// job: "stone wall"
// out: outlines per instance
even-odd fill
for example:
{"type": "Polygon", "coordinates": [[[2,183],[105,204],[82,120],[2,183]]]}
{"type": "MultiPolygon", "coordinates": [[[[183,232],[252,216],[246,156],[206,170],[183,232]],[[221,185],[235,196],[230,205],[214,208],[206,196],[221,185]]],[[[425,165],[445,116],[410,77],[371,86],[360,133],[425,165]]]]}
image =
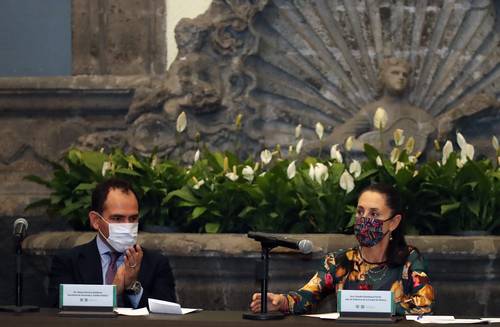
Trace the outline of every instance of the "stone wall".
{"type": "MultiPolygon", "coordinates": [[[[184,307],[199,307],[209,310],[245,310],[252,293],[259,291],[259,285],[254,277],[255,263],[260,257],[259,244],[243,235],[231,234],[214,235],[188,234],[155,234],[141,233],[139,243],[150,249],[156,249],[169,256],[176,281],[178,299],[184,307]]],[[[500,237],[474,237],[430,236],[428,237],[407,237],[408,242],[418,247],[429,265],[429,273],[437,295],[435,311],[440,314],[449,314],[479,316],[500,316],[500,260],[496,257],[500,247],[500,237]]],[[[293,235],[298,239],[306,238],[313,241],[315,248],[311,255],[304,255],[280,248],[274,249],[271,255],[270,274],[270,290],[276,292],[296,289],[301,286],[311,277],[325,253],[354,245],[355,241],[352,235],[316,234],[314,235],[293,235]]],[[[23,244],[26,252],[26,303],[46,305],[45,294],[48,281],[47,276],[51,256],[57,251],[89,241],[94,237],[95,233],[54,232],[38,234],[28,237],[23,244]]],[[[329,297],[320,308],[320,312],[335,310],[335,297],[329,297]]],[[[0,289],[6,288],[9,280],[2,278],[0,289]]]]}

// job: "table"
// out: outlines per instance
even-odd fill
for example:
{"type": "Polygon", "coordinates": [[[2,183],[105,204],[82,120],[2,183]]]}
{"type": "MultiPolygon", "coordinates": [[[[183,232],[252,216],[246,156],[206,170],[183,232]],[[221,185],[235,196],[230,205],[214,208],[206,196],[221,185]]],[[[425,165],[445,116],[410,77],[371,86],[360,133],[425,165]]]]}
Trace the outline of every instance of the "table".
{"type": "MultiPolygon", "coordinates": [[[[0,313],[0,326],[19,327],[30,326],[43,327],[47,326],[56,327],[60,326],[65,327],[69,326],[74,327],[104,326],[109,327],[117,326],[122,327],[145,327],[160,326],[164,327],[173,326],[190,327],[190,326],[213,327],[223,327],[276,326],[299,327],[336,325],[335,326],[345,326],[354,327],[358,324],[342,324],[333,320],[323,320],[316,318],[296,316],[287,316],[283,320],[265,321],[255,321],[242,319],[242,312],[234,311],[205,311],[183,315],[170,315],[150,314],[149,316],[137,317],[120,316],[115,318],[85,318],[61,317],[57,315],[58,309],[41,309],[41,312],[20,314],[8,313],[0,313]]],[[[423,325],[410,321],[402,320],[391,326],[406,327],[412,326],[414,327],[423,325]]],[[[379,323],[372,326],[381,326],[379,323]]]]}

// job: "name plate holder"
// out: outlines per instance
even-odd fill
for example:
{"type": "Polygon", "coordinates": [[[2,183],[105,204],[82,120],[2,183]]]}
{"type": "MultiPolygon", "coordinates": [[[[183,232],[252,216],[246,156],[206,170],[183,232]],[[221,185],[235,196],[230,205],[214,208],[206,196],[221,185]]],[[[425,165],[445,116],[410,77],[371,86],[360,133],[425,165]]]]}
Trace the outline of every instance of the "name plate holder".
{"type": "Polygon", "coordinates": [[[116,285],[99,285],[77,284],[60,284],[59,291],[59,307],[61,311],[59,313],[60,316],[83,317],[115,317],[118,315],[113,311],[116,306],[116,285]]]}
{"type": "Polygon", "coordinates": [[[342,290],[337,293],[338,312],[340,313],[338,320],[339,322],[354,323],[378,323],[382,324],[387,323],[393,323],[400,319],[394,316],[394,302],[393,293],[390,291],[353,290],[352,290],[342,290]]]}

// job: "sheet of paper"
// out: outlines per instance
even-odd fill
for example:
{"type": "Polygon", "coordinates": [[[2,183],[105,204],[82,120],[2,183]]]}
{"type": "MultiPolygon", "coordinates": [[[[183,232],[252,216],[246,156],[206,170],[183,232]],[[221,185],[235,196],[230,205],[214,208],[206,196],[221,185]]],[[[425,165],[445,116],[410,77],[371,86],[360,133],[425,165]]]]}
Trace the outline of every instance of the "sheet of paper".
{"type": "Polygon", "coordinates": [[[500,318],[493,318],[483,317],[485,318],[480,318],[480,320],[489,322],[490,323],[500,323],[500,318]]]}
{"type": "Polygon", "coordinates": [[[185,308],[181,308],[181,306],[177,303],[166,301],[149,298],[148,300],[149,308],[152,313],[177,314],[187,314],[193,312],[202,311],[202,309],[185,308]]]}
{"type": "Polygon", "coordinates": [[[127,308],[119,308],[121,307],[114,309],[114,312],[118,313],[119,315],[132,316],[145,316],[149,315],[149,312],[147,308],[145,307],[137,309],[127,308]]]}
{"type": "Polygon", "coordinates": [[[424,324],[470,324],[483,323],[486,322],[479,319],[457,319],[452,316],[435,316],[431,315],[423,316],[409,315],[405,317],[408,320],[412,320],[419,323],[424,324]]]}
{"type": "Polygon", "coordinates": [[[316,318],[327,319],[335,320],[339,318],[339,313],[335,312],[333,313],[329,313],[315,314],[311,314],[303,315],[303,316],[316,318]]]}

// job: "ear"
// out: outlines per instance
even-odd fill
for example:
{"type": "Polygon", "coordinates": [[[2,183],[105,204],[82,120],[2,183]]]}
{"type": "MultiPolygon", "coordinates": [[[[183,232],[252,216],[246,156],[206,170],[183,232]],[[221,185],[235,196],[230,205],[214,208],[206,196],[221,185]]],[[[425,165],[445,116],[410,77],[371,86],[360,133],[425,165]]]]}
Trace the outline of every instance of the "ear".
{"type": "Polygon", "coordinates": [[[395,230],[399,225],[401,222],[402,217],[401,214],[398,214],[392,218],[391,223],[389,228],[391,232],[395,230]]]}
{"type": "Polygon", "coordinates": [[[90,226],[95,230],[99,230],[99,221],[100,217],[97,215],[95,211],[90,211],[88,215],[88,217],[90,222],[90,226]]]}

